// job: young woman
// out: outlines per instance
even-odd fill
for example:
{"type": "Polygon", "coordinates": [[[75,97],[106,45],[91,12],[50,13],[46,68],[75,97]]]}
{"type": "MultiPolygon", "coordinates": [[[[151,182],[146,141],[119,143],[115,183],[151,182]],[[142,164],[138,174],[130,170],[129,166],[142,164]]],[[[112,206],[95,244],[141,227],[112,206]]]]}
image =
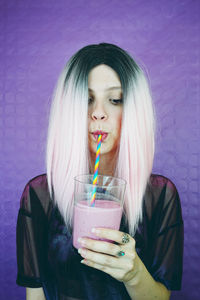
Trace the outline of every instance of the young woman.
{"type": "Polygon", "coordinates": [[[166,177],[152,173],[155,133],[155,116],[147,81],[142,70],[125,50],[111,44],[102,43],[87,46],[79,50],[69,61],[60,76],[54,94],[50,115],[46,156],[46,174],[37,176],[28,182],[22,194],[17,226],[17,253],[18,267],[17,284],[26,287],[27,300],[82,299],[94,300],[106,299],[121,300],[132,299],[136,300],[169,299],[171,290],[181,290],[183,243],[183,224],[180,201],[175,185],[166,177]],[[81,174],[93,173],[97,143],[97,137],[99,130],[103,135],[100,157],[99,174],[115,176],[125,179],[127,183],[123,215],[119,231],[106,228],[99,229],[95,235],[115,241],[115,244],[86,238],[82,239],[82,246],[78,251],[72,244],[74,176],[81,174]]]}

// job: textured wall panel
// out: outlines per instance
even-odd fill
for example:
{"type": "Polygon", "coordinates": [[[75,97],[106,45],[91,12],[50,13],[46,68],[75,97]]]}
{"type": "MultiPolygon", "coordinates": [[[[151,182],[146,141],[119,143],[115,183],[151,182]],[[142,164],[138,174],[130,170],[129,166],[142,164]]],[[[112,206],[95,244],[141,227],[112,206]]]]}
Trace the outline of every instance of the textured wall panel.
{"type": "Polygon", "coordinates": [[[89,43],[106,42],[115,43],[129,51],[148,71],[157,114],[157,141],[154,168],[154,172],[162,174],[170,178],[176,185],[180,195],[185,225],[184,268],[182,290],[178,292],[173,292],[172,299],[180,300],[200,300],[200,263],[199,252],[200,246],[199,231],[200,223],[199,219],[200,207],[199,197],[200,175],[199,165],[200,139],[200,111],[199,107],[200,91],[200,39],[199,35],[200,29],[200,1],[196,0],[149,0],[100,1],[34,0],[0,0],[0,163],[0,206],[1,212],[0,225],[0,299],[25,299],[25,289],[16,286],[16,253],[15,238],[16,222],[20,196],[27,181],[32,177],[44,172],[44,152],[50,99],[59,73],[66,61],[75,51],[89,43]]]}

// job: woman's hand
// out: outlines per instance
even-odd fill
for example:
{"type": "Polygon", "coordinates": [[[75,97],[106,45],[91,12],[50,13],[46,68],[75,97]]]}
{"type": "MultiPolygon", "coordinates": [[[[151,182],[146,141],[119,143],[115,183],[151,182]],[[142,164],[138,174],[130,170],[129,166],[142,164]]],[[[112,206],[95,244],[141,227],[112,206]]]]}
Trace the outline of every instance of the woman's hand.
{"type": "Polygon", "coordinates": [[[95,240],[87,238],[81,238],[79,241],[84,248],[79,248],[78,253],[85,259],[80,262],[84,263],[84,264],[102,271],[110,275],[114,278],[124,283],[129,284],[131,281],[136,279],[140,272],[140,263],[141,261],[137,254],[135,250],[135,240],[129,235],[119,231],[105,228],[95,228],[95,234],[99,237],[111,240],[117,242],[119,245],[103,241],[95,240]]]}

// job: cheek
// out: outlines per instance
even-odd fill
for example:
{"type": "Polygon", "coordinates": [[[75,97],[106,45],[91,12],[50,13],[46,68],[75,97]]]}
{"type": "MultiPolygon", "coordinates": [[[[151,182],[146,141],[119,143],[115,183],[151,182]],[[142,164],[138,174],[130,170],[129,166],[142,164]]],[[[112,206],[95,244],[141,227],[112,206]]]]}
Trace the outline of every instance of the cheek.
{"type": "Polygon", "coordinates": [[[121,131],[122,116],[122,115],[123,114],[120,114],[116,116],[116,119],[115,117],[117,131],[121,131]]]}

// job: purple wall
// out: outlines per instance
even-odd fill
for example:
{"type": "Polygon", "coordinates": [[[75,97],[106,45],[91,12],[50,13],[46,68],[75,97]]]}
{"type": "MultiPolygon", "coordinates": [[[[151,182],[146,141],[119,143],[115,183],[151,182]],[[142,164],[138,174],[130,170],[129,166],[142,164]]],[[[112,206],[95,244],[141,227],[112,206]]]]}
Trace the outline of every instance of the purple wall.
{"type": "Polygon", "coordinates": [[[131,0],[76,1],[58,0],[0,0],[0,163],[0,210],[0,299],[25,299],[25,289],[16,286],[16,256],[15,235],[17,215],[20,197],[27,180],[45,171],[44,162],[45,141],[50,100],[55,83],[59,73],[66,61],[76,50],[90,43],[106,42],[115,43],[128,51],[147,67],[149,75],[158,118],[158,126],[157,147],[154,168],[154,172],[162,174],[168,177],[175,183],[180,194],[185,225],[184,268],[182,291],[173,293],[172,299],[181,299],[196,300],[200,299],[200,261],[198,248],[200,244],[198,227],[200,223],[198,216],[200,212],[199,191],[199,184],[200,170],[199,166],[200,134],[199,118],[200,74],[200,34],[200,1],[196,0],[131,0]]]}

